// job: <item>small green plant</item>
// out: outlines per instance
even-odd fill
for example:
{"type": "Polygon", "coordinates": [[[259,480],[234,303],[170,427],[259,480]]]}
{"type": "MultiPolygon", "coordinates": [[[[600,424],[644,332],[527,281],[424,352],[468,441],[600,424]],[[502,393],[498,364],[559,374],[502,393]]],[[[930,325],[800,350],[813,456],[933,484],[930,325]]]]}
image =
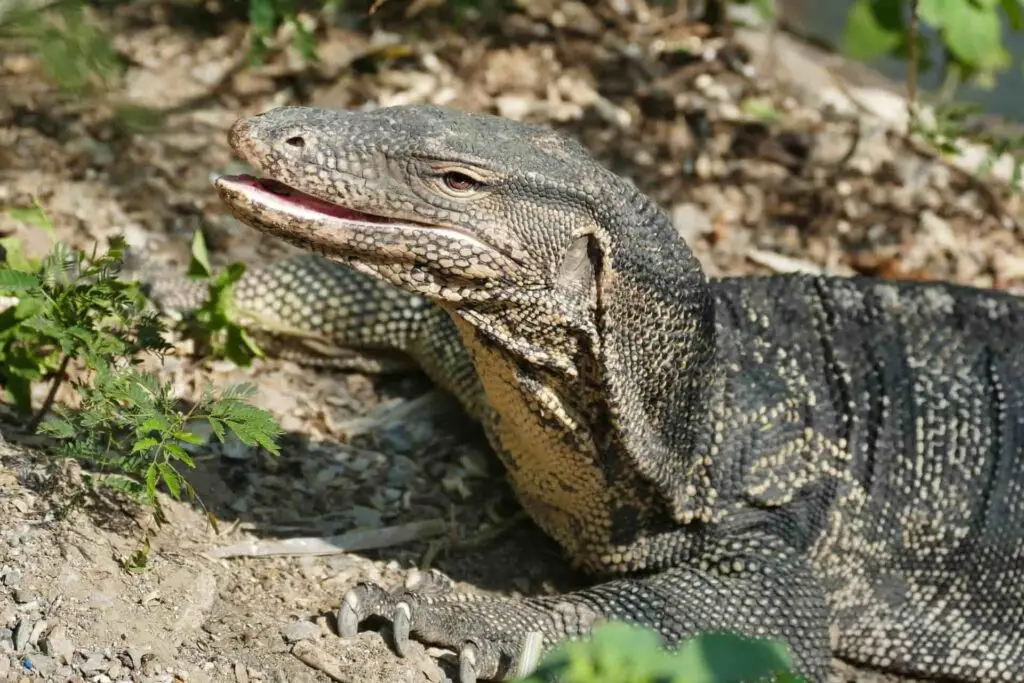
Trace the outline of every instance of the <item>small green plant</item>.
{"type": "Polygon", "coordinates": [[[88,17],[85,2],[49,2],[44,12],[35,0],[11,0],[0,12],[0,36],[22,41],[33,46],[45,70],[62,91],[77,96],[93,95],[107,90],[123,72],[126,62],[117,52],[107,33],[88,17]]]}
{"type": "Polygon", "coordinates": [[[56,407],[57,416],[43,422],[39,430],[60,440],[57,454],[87,463],[94,469],[109,473],[104,483],[154,502],[158,483],[163,483],[173,498],[180,499],[184,492],[190,499],[195,494],[178,469],[179,464],[192,469],[195,465],[185,447],[204,445],[205,439],[189,428],[205,422],[222,443],[230,433],[248,446],[259,446],[276,456],[279,452],[275,439],[280,431],[270,414],[245,402],[254,393],[251,384],[241,384],[227,389],[218,397],[208,390],[192,408],[182,411],[170,385],[159,381],[155,376],[130,367],[100,367],[92,382],[75,386],[83,401],[78,410],[56,407]]]}
{"type": "MultiPolygon", "coordinates": [[[[1003,40],[1003,13],[1014,32],[1024,29],[1024,2],[1019,0],[857,0],[850,10],[845,28],[844,49],[853,58],[868,60],[887,55],[918,61],[913,57],[927,54],[932,46],[931,41],[912,26],[916,20],[936,30],[941,43],[943,58],[941,66],[951,87],[958,83],[973,80],[982,83],[991,83],[995,74],[1010,67],[1011,59],[1003,40]]],[[[928,66],[919,62],[915,67],[928,66]]]]}
{"type": "Polygon", "coordinates": [[[187,274],[190,278],[208,281],[208,294],[203,304],[185,318],[182,326],[184,335],[192,339],[204,355],[227,358],[240,367],[247,367],[254,358],[263,358],[264,354],[247,330],[235,309],[233,291],[235,285],[245,273],[245,265],[241,263],[230,264],[223,272],[216,274],[210,263],[208,251],[202,233],[197,231],[193,237],[191,248],[191,258],[187,274]]]}
{"type": "MultiPolygon", "coordinates": [[[[292,45],[305,60],[312,61],[317,60],[316,39],[299,16],[295,8],[293,0],[249,0],[249,18],[252,31],[249,56],[252,63],[259,63],[265,60],[273,37],[281,25],[287,25],[292,31],[292,45]]],[[[326,0],[321,4],[325,10],[340,5],[341,0],[326,0]]]]}
{"type": "Polygon", "coordinates": [[[790,673],[791,663],[785,647],[779,643],[746,639],[729,633],[706,633],[685,641],[677,650],[669,650],[654,630],[611,621],[595,628],[590,639],[565,643],[557,647],[545,657],[536,671],[519,683],[664,683],[741,683],[774,679],[778,683],[802,683],[804,679],[790,673]]]}
{"type": "MultiPolygon", "coordinates": [[[[137,283],[118,279],[126,248],[123,239],[114,239],[106,252],[87,255],[58,241],[44,259],[34,261],[8,249],[8,259],[0,267],[0,299],[7,305],[0,313],[0,384],[14,409],[29,416],[26,431],[46,434],[57,440],[57,454],[84,462],[90,471],[89,477],[155,505],[157,486],[162,483],[174,498],[194,494],[178,467],[195,467],[187,447],[205,442],[192,428],[205,422],[221,442],[230,434],[242,442],[278,454],[276,439],[281,431],[267,412],[247,404],[253,388],[246,384],[231,388],[218,397],[208,390],[196,404],[183,410],[170,385],[139,368],[141,353],[161,355],[170,349],[159,317],[144,309],[145,299],[137,283]],[[66,382],[75,392],[78,405],[74,409],[54,405],[58,390],[66,382]],[[50,385],[40,409],[32,411],[32,385],[48,381],[50,385]]],[[[41,210],[31,216],[48,224],[41,210]]]]}
{"type": "Polygon", "coordinates": [[[143,312],[141,305],[144,301],[137,284],[117,279],[125,248],[123,240],[114,240],[106,253],[87,255],[58,242],[44,260],[31,260],[14,251],[0,268],[0,293],[7,305],[0,314],[0,381],[10,402],[21,412],[31,412],[31,384],[47,377],[54,377],[46,402],[28,423],[33,429],[48,409],[71,361],[80,357],[91,369],[105,365],[113,358],[132,356],[144,350],[163,352],[169,347],[162,337],[162,325],[155,315],[143,312]]]}
{"type": "Polygon", "coordinates": [[[887,55],[903,58],[908,61],[907,84],[911,132],[944,155],[956,155],[962,151],[963,143],[968,140],[988,146],[986,157],[974,173],[980,177],[986,175],[1000,157],[1007,155],[1013,160],[1010,186],[1019,192],[1024,174],[1024,136],[993,135],[983,130],[970,130],[965,122],[969,115],[978,113],[978,107],[967,103],[952,101],[957,89],[965,81],[987,88],[994,83],[995,75],[1011,66],[1012,61],[1003,41],[1003,16],[1013,31],[1024,31],[1024,0],[857,0],[849,12],[844,39],[844,51],[854,58],[868,60],[887,55]],[[943,84],[934,113],[934,121],[926,122],[921,117],[918,88],[919,72],[934,66],[926,59],[934,47],[931,40],[920,31],[922,24],[935,29],[941,43],[943,84]]]}

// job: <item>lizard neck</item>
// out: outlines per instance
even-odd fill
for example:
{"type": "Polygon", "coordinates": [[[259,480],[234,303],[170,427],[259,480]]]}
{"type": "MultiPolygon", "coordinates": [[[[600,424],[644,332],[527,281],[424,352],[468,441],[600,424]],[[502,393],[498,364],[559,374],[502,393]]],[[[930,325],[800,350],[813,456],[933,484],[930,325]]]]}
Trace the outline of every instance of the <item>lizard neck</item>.
{"type": "Polygon", "coordinates": [[[601,350],[595,364],[603,377],[603,399],[627,458],[644,480],[651,482],[677,523],[711,519],[716,493],[707,424],[716,373],[716,334],[714,300],[705,273],[665,212],[630,183],[621,182],[617,196],[624,197],[622,213],[611,220],[598,283],[597,327],[601,350]]]}
{"type": "Polygon", "coordinates": [[[512,307],[450,310],[494,411],[484,426],[524,507],[579,563],[604,570],[626,571],[650,565],[641,536],[652,536],[682,523],[709,519],[716,496],[708,444],[704,442],[715,359],[713,300],[702,269],[662,211],[630,185],[617,212],[605,214],[592,238],[592,280],[587,317],[572,314],[580,307],[567,296],[529,297],[526,311],[512,307]]]}

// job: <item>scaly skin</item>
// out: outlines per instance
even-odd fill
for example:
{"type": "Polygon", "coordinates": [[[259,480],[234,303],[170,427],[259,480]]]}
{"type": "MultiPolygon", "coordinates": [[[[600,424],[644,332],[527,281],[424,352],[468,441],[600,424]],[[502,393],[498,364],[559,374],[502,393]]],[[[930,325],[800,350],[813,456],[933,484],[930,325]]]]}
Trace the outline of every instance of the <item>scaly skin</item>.
{"type": "MultiPolygon", "coordinates": [[[[812,681],[824,681],[830,651],[862,665],[910,675],[983,683],[1024,680],[1024,344],[1024,307],[1017,297],[951,285],[797,276],[709,280],[662,210],[630,184],[596,164],[579,145],[548,130],[493,117],[418,106],[359,113],[288,107],[237,122],[230,143],[255,169],[292,189],[237,176],[218,179],[218,191],[239,220],[348,267],[338,281],[365,275],[403,291],[406,303],[427,299],[452,322],[421,334],[458,333],[436,348],[456,346],[445,363],[474,370],[477,382],[451,387],[442,371],[433,373],[482,422],[523,506],[541,528],[558,540],[572,561],[600,581],[591,588],[551,598],[466,600],[437,575],[418,576],[398,595],[363,583],[344,596],[338,620],[345,636],[372,614],[393,619],[400,653],[410,635],[459,650],[463,679],[502,679],[534,664],[536,635],[545,647],[612,617],[652,625],[671,642],[719,627],[788,641],[799,670],[812,681]]],[[[324,334],[327,342],[348,347],[352,333],[329,332],[292,306],[288,326],[324,334]]],[[[261,274],[271,296],[266,316],[278,315],[295,285],[261,274]]],[[[322,277],[326,260],[306,256],[305,264],[322,277]]]]}

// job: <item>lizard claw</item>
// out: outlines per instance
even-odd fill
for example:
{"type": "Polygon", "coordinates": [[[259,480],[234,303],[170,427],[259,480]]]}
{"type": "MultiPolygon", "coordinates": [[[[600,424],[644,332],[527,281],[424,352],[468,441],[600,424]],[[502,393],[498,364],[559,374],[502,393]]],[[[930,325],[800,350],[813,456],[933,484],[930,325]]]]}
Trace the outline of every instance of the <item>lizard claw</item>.
{"type": "MultiPolygon", "coordinates": [[[[477,683],[478,679],[492,680],[504,670],[506,675],[501,677],[503,681],[507,675],[510,661],[515,662],[515,678],[518,679],[531,674],[536,666],[536,658],[527,651],[517,656],[513,648],[503,647],[500,641],[490,640],[481,640],[474,637],[464,641],[459,651],[459,683],[477,683]]],[[[529,651],[527,643],[536,633],[536,640],[542,640],[539,632],[529,632],[524,639],[524,643],[529,651]]]]}
{"type": "Polygon", "coordinates": [[[361,582],[346,593],[339,608],[337,617],[339,633],[342,637],[354,637],[358,632],[358,627],[360,623],[370,616],[381,615],[393,601],[392,596],[376,584],[368,582],[361,582]]]}
{"type": "Polygon", "coordinates": [[[516,664],[515,679],[524,678],[530,676],[534,671],[539,663],[543,648],[543,635],[538,631],[529,631],[523,637],[520,647],[520,653],[516,664]]]}
{"type": "Polygon", "coordinates": [[[370,618],[390,619],[392,626],[394,649],[400,657],[410,656],[410,639],[450,648],[458,651],[460,683],[475,683],[479,680],[503,679],[513,670],[527,676],[535,667],[544,641],[540,631],[505,632],[505,625],[515,619],[506,619],[505,614],[516,614],[515,603],[455,594],[453,581],[438,571],[423,572],[412,571],[399,591],[390,592],[372,582],[361,582],[346,592],[337,611],[338,632],[343,638],[357,635],[361,623],[370,618]]]}
{"type": "Polygon", "coordinates": [[[340,636],[346,638],[354,637],[358,632],[358,627],[361,620],[359,614],[359,599],[358,595],[354,590],[350,590],[345,595],[339,608],[337,619],[340,636]]]}
{"type": "Polygon", "coordinates": [[[478,650],[476,645],[471,642],[467,642],[462,647],[459,654],[459,675],[460,683],[477,683],[478,678],[477,673],[477,660],[478,650]]]}
{"type": "Polygon", "coordinates": [[[396,651],[400,656],[405,657],[408,655],[408,648],[411,620],[411,609],[409,604],[403,601],[396,605],[393,621],[393,632],[396,651]]]}

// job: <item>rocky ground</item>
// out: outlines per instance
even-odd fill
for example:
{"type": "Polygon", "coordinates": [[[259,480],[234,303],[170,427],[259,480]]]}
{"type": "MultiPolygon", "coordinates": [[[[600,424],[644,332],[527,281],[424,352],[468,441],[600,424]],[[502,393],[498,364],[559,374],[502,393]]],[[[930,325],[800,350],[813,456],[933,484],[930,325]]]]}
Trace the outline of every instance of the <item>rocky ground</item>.
{"type": "MultiPolygon", "coordinates": [[[[423,3],[384,5],[370,22],[343,12],[321,26],[320,64],[306,65],[284,40],[264,66],[247,67],[245,23],[220,14],[214,29],[160,3],[133,3],[101,18],[131,65],[106,98],[80,100],[59,93],[29,53],[0,50],[0,207],[26,207],[37,197],[63,238],[82,248],[120,233],[173,268],[183,268],[192,232],[203,228],[218,261],[259,263],[289,250],[235,223],[218,203],[208,177],[232,165],[224,134],[236,117],[284,104],[353,107],[429,102],[549,123],[581,138],[606,165],[631,178],[666,207],[710,273],[717,275],[802,270],[940,279],[1015,290],[1024,288],[1021,200],[996,180],[982,181],[906,140],[903,103],[891,86],[861,69],[784,38],[751,31],[729,36],[634,3],[534,2],[515,15],[452,20],[423,3]],[[124,124],[123,104],[161,111],[162,124],[143,130],[124,124]]],[[[365,578],[397,584],[410,567],[439,566],[469,589],[524,594],[565,589],[581,580],[567,572],[555,546],[522,520],[478,430],[420,376],[377,378],[317,371],[270,359],[244,371],[222,362],[198,362],[184,354],[168,357],[161,370],[186,395],[246,378],[258,385],[257,403],[273,412],[287,432],[280,458],[232,445],[200,449],[192,480],[203,504],[163,503],[169,522],[156,529],[150,515],[117,499],[82,496],[81,471],[43,455],[46,443],[20,434],[18,421],[7,416],[0,453],[0,680],[174,681],[442,681],[452,669],[427,650],[399,661],[376,632],[343,641],[334,635],[333,613],[346,587],[365,578]],[[337,536],[353,552],[296,556],[294,538],[337,536]],[[150,534],[150,565],[139,573],[124,568],[150,534]]],[[[19,235],[39,249],[41,234],[1,212],[0,235],[19,235]]],[[[835,681],[882,680],[836,663],[835,681]]]]}

